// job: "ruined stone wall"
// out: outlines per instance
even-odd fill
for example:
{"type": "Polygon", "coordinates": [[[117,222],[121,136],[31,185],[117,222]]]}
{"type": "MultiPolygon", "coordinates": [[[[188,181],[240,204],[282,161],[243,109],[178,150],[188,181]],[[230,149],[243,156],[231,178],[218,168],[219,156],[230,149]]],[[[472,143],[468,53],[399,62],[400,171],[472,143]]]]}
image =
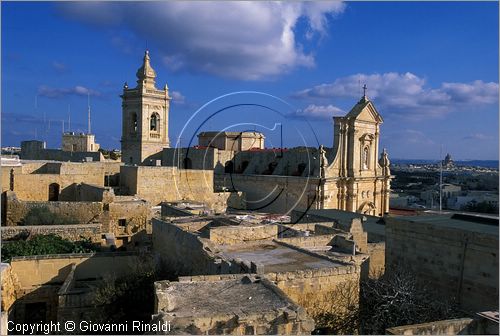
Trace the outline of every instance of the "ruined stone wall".
{"type": "Polygon", "coordinates": [[[419,324],[400,326],[386,329],[386,334],[389,335],[493,335],[498,334],[498,323],[493,322],[485,319],[483,320],[477,318],[473,319],[466,317],[457,319],[436,321],[432,322],[419,324]]]}
{"type": "Polygon", "coordinates": [[[1,270],[1,312],[9,312],[12,306],[15,302],[19,294],[20,288],[20,284],[16,274],[12,272],[11,265],[2,263],[1,270]]]}
{"type": "Polygon", "coordinates": [[[136,254],[132,253],[118,253],[91,253],[52,255],[21,257],[16,257],[12,258],[11,265],[12,271],[17,275],[21,288],[30,288],[34,289],[38,286],[57,283],[62,285],[71,270],[71,265],[75,264],[77,267],[75,271],[75,280],[101,278],[107,275],[113,275],[117,277],[131,273],[141,261],[140,257],[136,254]]]}
{"type": "Polygon", "coordinates": [[[196,234],[185,231],[173,224],[168,223],[153,218],[153,246],[159,267],[171,271],[175,271],[182,275],[193,275],[229,273],[238,273],[229,271],[229,265],[223,260],[215,255],[215,247],[206,239],[200,238],[196,234]]]}
{"type": "Polygon", "coordinates": [[[5,225],[10,226],[20,225],[25,217],[32,209],[39,208],[46,208],[51,212],[59,216],[75,220],[79,223],[89,223],[97,221],[103,210],[101,202],[49,202],[23,201],[17,200],[15,192],[6,192],[5,200],[6,220],[5,225]]]}
{"type": "Polygon", "coordinates": [[[109,187],[105,187],[98,185],[94,185],[83,183],[78,186],[78,191],[77,202],[98,202],[109,203],[113,202],[115,197],[113,189],[109,187]]]}
{"type": "Polygon", "coordinates": [[[332,242],[334,235],[319,235],[321,236],[298,237],[291,237],[281,238],[277,241],[283,242],[287,244],[294,245],[300,247],[306,247],[304,248],[313,247],[326,246],[332,244],[332,242]]]}
{"type": "Polygon", "coordinates": [[[87,224],[83,225],[79,224],[73,224],[71,225],[50,225],[28,226],[17,226],[1,227],[1,240],[8,240],[20,235],[42,235],[53,234],[72,241],[78,241],[84,238],[88,238],[92,240],[92,242],[99,243],[101,242],[101,224],[87,224]]]}
{"type": "Polygon", "coordinates": [[[278,233],[278,226],[267,224],[268,225],[250,226],[223,226],[210,228],[209,234],[209,238],[213,243],[223,245],[230,245],[243,243],[248,241],[265,240],[271,240],[277,237],[278,233]]]}
{"type": "Polygon", "coordinates": [[[367,253],[370,257],[369,258],[369,276],[376,278],[384,274],[385,270],[385,242],[379,242],[377,243],[368,243],[368,248],[367,253]]]}
{"type": "MultiPolygon", "coordinates": [[[[498,234],[490,234],[463,230],[430,223],[414,223],[405,220],[387,217],[386,222],[386,273],[401,267],[408,267],[414,271],[419,278],[428,282],[445,297],[450,298],[456,297],[464,309],[476,312],[494,309],[498,308],[498,285],[499,281],[498,262],[498,234]]],[[[485,226],[485,225],[464,222],[464,225],[470,225],[485,226]]]]}
{"type": "Polygon", "coordinates": [[[140,200],[130,201],[116,201],[109,204],[108,207],[109,211],[106,212],[106,216],[103,219],[103,225],[107,231],[104,232],[112,232],[117,236],[125,235],[130,236],[138,234],[145,235],[146,231],[151,232],[147,227],[151,218],[150,205],[147,201],[140,200]]]}
{"type": "Polygon", "coordinates": [[[334,306],[341,307],[346,303],[341,301],[342,296],[338,294],[341,292],[347,295],[355,305],[359,304],[359,290],[360,272],[361,270],[359,266],[342,266],[335,267],[324,269],[297,271],[299,272],[273,273],[265,273],[266,278],[273,282],[296,303],[306,308],[308,314],[313,317],[319,313],[332,310],[334,306]]]}

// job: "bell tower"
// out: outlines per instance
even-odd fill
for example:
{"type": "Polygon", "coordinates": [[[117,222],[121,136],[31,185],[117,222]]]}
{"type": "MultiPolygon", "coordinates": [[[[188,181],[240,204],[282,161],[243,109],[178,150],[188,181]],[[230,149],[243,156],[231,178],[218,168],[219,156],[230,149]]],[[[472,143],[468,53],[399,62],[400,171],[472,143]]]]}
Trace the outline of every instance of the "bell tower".
{"type": "Polygon", "coordinates": [[[129,88],[126,82],[123,88],[122,101],[122,136],[121,140],[122,158],[122,162],[129,164],[140,164],[147,163],[156,154],[160,153],[163,149],[169,147],[168,126],[169,109],[171,97],[169,96],[167,84],[163,90],[155,88],[156,73],[151,66],[149,53],[146,49],[141,67],[137,70],[137,86],[134,88],[129,88]]]}

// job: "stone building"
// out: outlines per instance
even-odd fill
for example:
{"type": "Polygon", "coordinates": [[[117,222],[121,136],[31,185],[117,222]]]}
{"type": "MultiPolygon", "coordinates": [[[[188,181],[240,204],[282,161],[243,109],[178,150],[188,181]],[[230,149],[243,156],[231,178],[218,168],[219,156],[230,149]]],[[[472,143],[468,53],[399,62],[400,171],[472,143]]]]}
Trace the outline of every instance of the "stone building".
{"type": "Polygon", "coordinates": [[[95,141],[95,135],[93,134],[78,133],[72,132],[64,132],[62,138],[62,150],[69,152],[97,152],[100,147],[95,141]]]}
{"type": "Polygon", "coordinates": [[[198,145],[202,147],[215,147],[222,150],[227,150],[236,152],[240,151],[244,151],[252,149],[264,149],[264,142],[265,136],[259,132],[201,132],[198,136],[198,145]]]}
{"type": "Polygon", "coordinates": [[[252,273],[263,277],[272,282],[293,301],[306,309],[307,313],[313,318],[319,314],[335,309],[343,309],[345,303],[339,297],[332,306],[331,300],[341,288],[349,287],[352,291],[348,296],[352,303],[358,305],[359,283],[363,270],[368,268],[368,255],[357,250],[352,236],[323,225],[317,227],[310,225],[307,238],[295,225],[291,228],[278,224],[264,224],[259,221],[238,220],[235,216],[186,216],[165,220],[153,219],[153,248],[158,265],[163,270],[174,270],[180,275],[207,275],[252,273]],[[284,237],[284,231],[289,235],[284,237]]]}
{"type": "MultiPolygon", "coordinates": [[[[187,148],[169,148],[168,131],[169,98],[167,86],[164,90],[157,90],[154,85],[156,74],[151,66],[148,52],[146,52],[141,68],[137,72],[138,86],[130,90],[126,84],[122,95],[123,101],[122,161],[128,164],[148,166],[165,166],[179,169],[177,174],[170,172],[175,188],[157,192],[168,197],[153,202],[182,199],[168,194],[175,193],[183,183],[182,170],[200,170],[210,172],[213,181],[204,196],[223,191],[241,192],[245,194],[245,209],[279,213],[287,213],[296,207],[315,209],[332,208],[378,216],[389,212],[390,174],[388,154],[385,150],[379,155],[380,126],[384,120],[365,94],[346,116],[334,118],[333,148],[322,147],[316,148],[305,147],[270,149],[264,148],[264,135],[257,132],[203,132],[198,135],[199,141],[198,146],[187,148]]],[[[130,190],[140,190],[149,182],[140,178],[126,181],[130,190]]],[[[121,167],[124,174],[127,167],[121,167]]]]}
{"type": "Polygon", "coordinates": [[[143,59],[143,63],[136,73],[138,79],[136,88],[129,88],[126,82],[123,88],[122,101],[122,137],[121,141],[122,149],[122,162],[133,164],[140,164],[153,160],[152,156],[159,153],[165,148],[169,148],[168,125],[170,99],[167,84],[163,90],[155,88],[156,73],[150,63],[149,51],[146,51],[143,59]]]}
{"type": "Polygon", "coordinates": [[[160,281],[155,283],[156,304],[152,322],[153,325],[161,321],[163,325],[167,322],[171,329],[155,334],[226,334],[249,335],[278,334],[310,334],[314,328],[314,321],[305,313],[304,309],[293,302],[275,285],[267,279],[249,274],[247,275],[203,276],[181,277],[178,282],[160,281]]]}

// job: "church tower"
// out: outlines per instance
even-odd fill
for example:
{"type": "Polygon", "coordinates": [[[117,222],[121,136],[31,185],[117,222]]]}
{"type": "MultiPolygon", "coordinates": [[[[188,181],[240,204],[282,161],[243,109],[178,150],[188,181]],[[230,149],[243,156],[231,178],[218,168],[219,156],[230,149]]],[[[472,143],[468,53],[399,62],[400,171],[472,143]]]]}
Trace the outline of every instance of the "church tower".
{"type": "Polygon", "coordinates": [[[122,137],[121,141],[122,155],[122,162],[129,164],[149,164],[155,154],[160,153],[163,149],[169,147],[168,126],[168,121],[170,102],[167,84],[163,90],[155,88],[155,83],[156,73],[151,66],[149,52],[146,50],[143,60],[143,63],[136,73],[137,79],[137,87],[129,89],[126,82],[123,88],[122,101],[122,137]]]}
{"type": "Polygon", "coordinates": [[[330,176],[336,176],[337,195],[332,198],[332,207],[348,211],[364,213],[371,215],[381,216],[389,211],[389,203],[390,183],[391,177],[389,167],[390,163],[385,149],[379,161],[379,147],[380,129],[383,119],[373,104],[366,95],[366,86],[365,93],[355,106],[343,117],[334,117],[334,148],[335,158],[330,170],[330,176]]]}

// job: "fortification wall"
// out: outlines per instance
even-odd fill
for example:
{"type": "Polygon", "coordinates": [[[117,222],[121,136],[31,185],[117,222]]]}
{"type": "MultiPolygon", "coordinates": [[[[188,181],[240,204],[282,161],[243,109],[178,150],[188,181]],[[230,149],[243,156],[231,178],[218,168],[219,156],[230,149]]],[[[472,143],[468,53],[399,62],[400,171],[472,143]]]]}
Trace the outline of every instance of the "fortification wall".
{"type": "Polygon", "coordinates": [[[73,224],[71,225],[50,225],[28,226],[16,226],[2,227],[0,228],[2,240],[8,240],[20,235],[41,235],[54,234],[71,241],[77,241],[83,238],[90,238],[93,242],[98,243],[101,241],[101,224],[73,224]]]}
{"type": "Polygon", "coordinates": [[[6,192],[6,204],[5,208],[6,212],[6,221],[5,225],[10,226],[20,225],[25,217],[31,210],[36,209],[47,208],[52,213],[58,216],[66,218],[69,220],[73,219],[78,223],[90,223],[99,220],[99,216],[102,214],[102,203],[98,202],[48,202],[26,201],[21,201],[16,198],[16,194],[12,192],[6,192]]]}
{"type": "MultiPolygon", "coordinates": [[[[498,309],[498,284],[499,280],[498,265],[498,235],[469,231],[446,227],[430,223],[417,223],[388,217],[386,221],[386,273],[401,267],[409,267],[422,279],[429,282],[444,296],[448,298],[457,298],[464,309],[476,312],[494,309],[498,309]]],[[[464,222],[464,225],[482,225],[464,222]]]]}

